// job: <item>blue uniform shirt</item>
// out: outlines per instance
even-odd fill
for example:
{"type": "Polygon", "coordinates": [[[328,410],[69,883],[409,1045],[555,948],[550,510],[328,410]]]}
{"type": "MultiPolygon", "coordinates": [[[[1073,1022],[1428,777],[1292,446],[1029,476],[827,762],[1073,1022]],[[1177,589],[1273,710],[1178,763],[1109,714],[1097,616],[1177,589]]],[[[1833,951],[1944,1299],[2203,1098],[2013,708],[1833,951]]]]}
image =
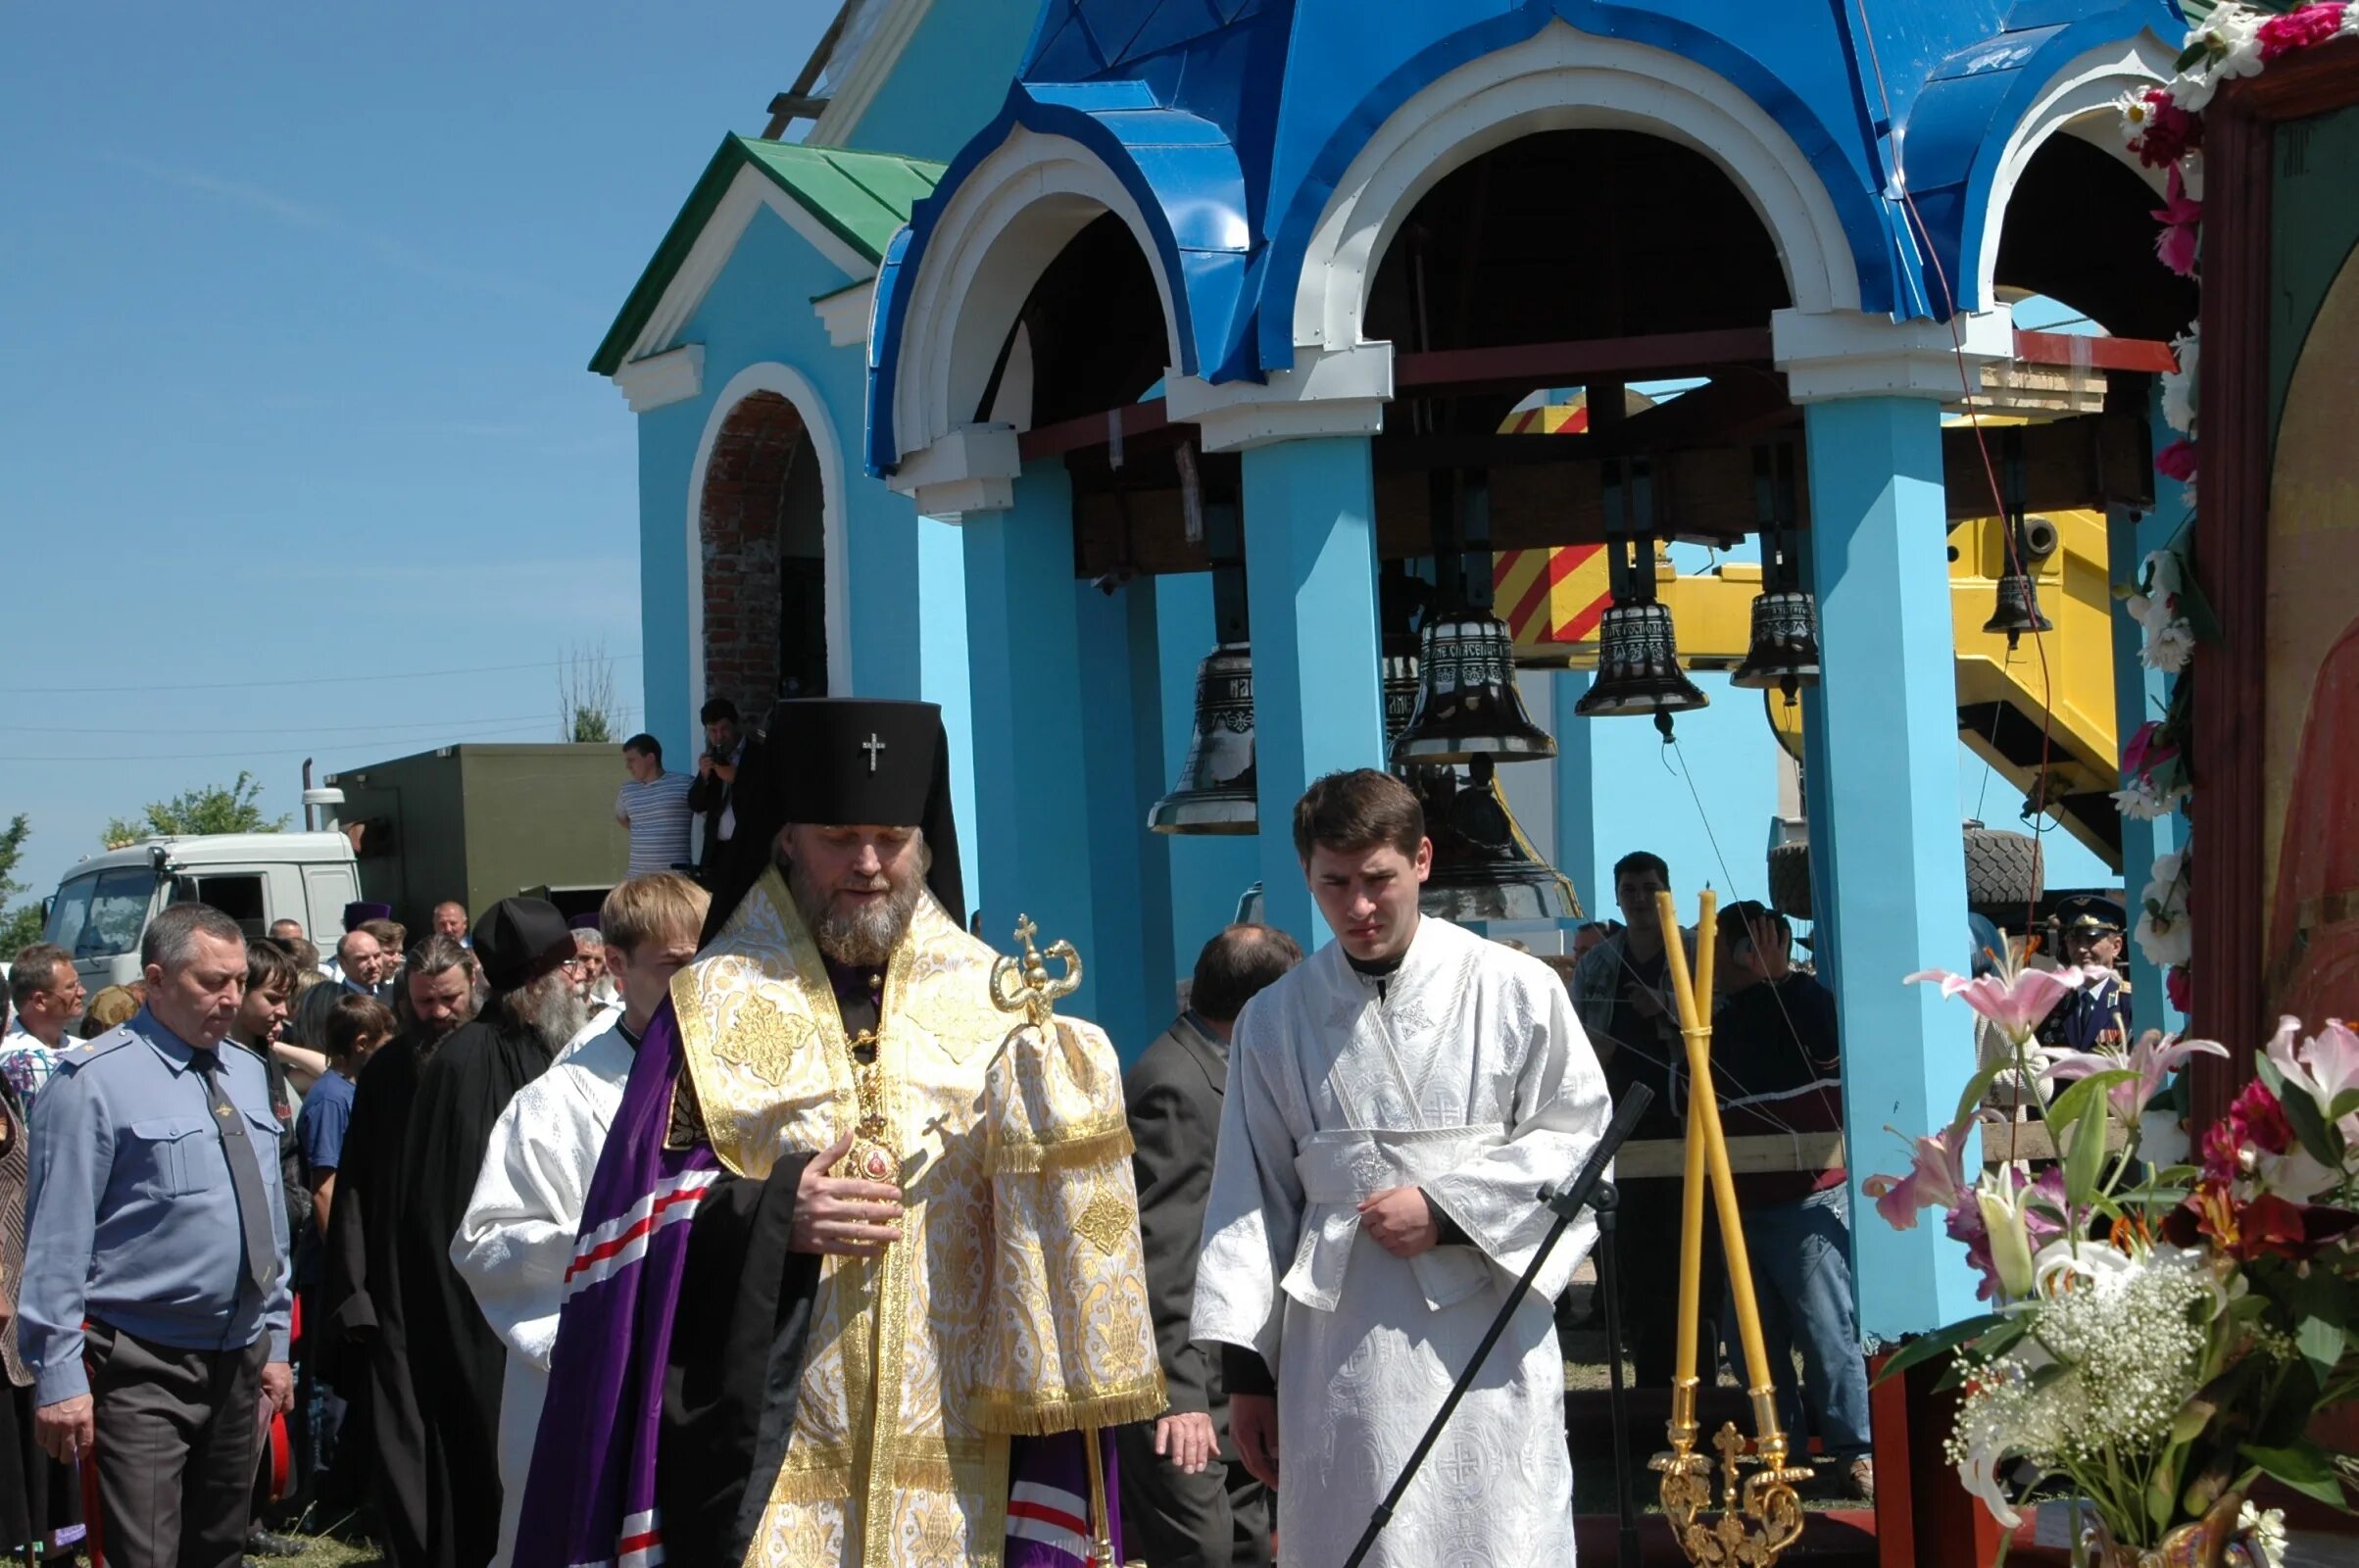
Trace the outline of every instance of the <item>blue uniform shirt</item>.
{"type": "Polygon", "coordinates": [[[239,1349],[268,1333],[270,1361],[287,1359],[290,1301],[287,1221],[274,1158],[280,1134],[260,1057],[226,1040],[219,1049],[221,1082],[232,1103],[246,1116],[246,1139],[267,1198],[279,1266],[267,1299],[256,1290],[242,1261],[242,1229],[227,1160],[204,1081],[192,1068],[191,1048],[145,1009],[123,1026],[61,1055],[55,1075],[39,1097],[31,1122],[28,1236],[18,1306],[21,1351],[36,1379],[36,1404],[47,1404],[88,1393],[83,1361],[85,1316],[155,1344],[187,1349],[239,1349]]]}

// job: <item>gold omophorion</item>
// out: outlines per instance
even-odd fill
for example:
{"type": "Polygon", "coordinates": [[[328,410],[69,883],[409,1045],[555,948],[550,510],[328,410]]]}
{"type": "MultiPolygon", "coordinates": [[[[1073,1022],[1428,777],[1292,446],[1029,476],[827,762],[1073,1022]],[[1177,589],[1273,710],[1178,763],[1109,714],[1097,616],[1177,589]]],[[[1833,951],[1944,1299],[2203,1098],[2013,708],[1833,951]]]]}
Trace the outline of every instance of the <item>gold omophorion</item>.
{"type": "Polygon", "coordinates": [[[1692,976],[1671,892],[1657,894],[1657,907],[1691,1080],[1686,1134],[1678,1336],[1668,1448],[1649,1462],[1662,1477],[1659,1495],[1685,1556],[1696,1564],[1771,1568],[1801,1532],[1803,1515],[1793,1486],[1811,1472],[1788,1466],[1787,1438],[1780,1425],[1734,1183],[1711,1078],[1709,1011],[1716,945],[1716,897],[1708,888],[1700,898],[1696,964],[1692,976]],[[1747,1389],[1756,1437],[1750,1446],[1733,1423],[1724,1423],[1711,1442],[1720,1456],[1721,1492],[1718,1518],[1705,1518],[1712,1506],[1709,1458],[1697,1451],[1697,1350],[1704,1197],[1707,1176],[1716,1205],[1746,1367],[1761,1384],[1747,1389]]]}

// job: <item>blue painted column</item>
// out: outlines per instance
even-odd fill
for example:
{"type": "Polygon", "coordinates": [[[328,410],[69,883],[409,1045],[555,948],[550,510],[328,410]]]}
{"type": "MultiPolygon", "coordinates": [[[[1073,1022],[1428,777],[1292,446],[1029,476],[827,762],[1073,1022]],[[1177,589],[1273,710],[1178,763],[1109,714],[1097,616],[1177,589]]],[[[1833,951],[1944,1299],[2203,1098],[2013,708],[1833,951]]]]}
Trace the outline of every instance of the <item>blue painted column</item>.
{"type": "MultiPolygon", "coordinates": [[[[1102,954],[1092,877],[1087,728],[1091,717],[1084,698],[1078,601],[1074,586],[1070,481],[1060,465],[1031,465],[1015,482],[1011,509],[972,514],[960,526],[963,554],[976,800],[972,830],[978,873],[967,899],[982,915],[984,939],[1007,951],[1019,914],[1030,914],[1040,929],[1039,941],[1070,940],[1089,962],[1102,954]]],[[[1070,1010],[1094,1019],[1102,992],[1093,963],[1070,1010]]],[[[1108,889],[1109,901],[1118,905],[1124,890],[1108,889]]]]}
{"type": "Polygon", "coordinates": [[[1805,410],[1810,504],[1809,558],[1820,608],[1825,674],[1804,723],[1810,745],[1805,779],[1821,977],[1833,987],[1840,1009],[1853,1208],[1854,1278],[1863,1332],[1885,1338],[1931,1329],[1975,1311],[1974,1285],[1962,1251],[1935,1222],[1904,1232],[1890,1229],[1858,1194],[1858,1183],[1878,1169],[1903,1170],[1903,1152],[1885,1126],[1915,1134],[1945,1126],[1974,1064],[1969,1010],[1928,986],[1902,986],[1902,976],[1926,968],[1955,969],[1965,960],[1967,908],[1956,786],[1955,684],[1939,402],[1931,398],[1869,397],[1809,404],[1805,410]]]}
{"type": "Polygon", "coordinates": [[[1164,788],[1164,753],[1155,595],[1153,579],[1139,579],[1108,597],[1087,580],[1073,583],[1081,647],[1089,651],[1079,669],[1084,722],[1089,849],[1099,946],[1083,956],[1095,970],[1099,1010],[1090,1016],[1106,1028],[1125,1062],[1136,1058],[1178,1011],[1173,981],[1170,840],[1148,830],[1146,813],[1164,788]]]}
{"type": "Polygon", "coordinates": [[[961,873],[971,906],[981,886],[978,854],[975,737],[968,654],[965,545],[958,525],[921,515],[914,517],[918,668],[916,697],[940,707],[950,748],[953,806],[961,829],[961,873]]]}
{"type": "MultiPolygon", "coordinates": [[[[2123,744],[2142,723],[2164,717],[2173,678],[2143,665],[2143,629],[2125,611],[2115,614],[2112,627],[2118,737],[2123,744]]],[[[2146,555],[2165,546],[2186,523],[2187,510],[2183,489],[2157,477],[2155,509],[2142,516],[2117,508],[2108,516],[2109,569],[2115,584],[2134,584],[2139,577],[2146,555]]],[[[2187,818],[2181,812],[2155,820],[2123,817],[2122,870],[2126,907],[2134,927],[2155,858],[2181,851],[2187,843],[2187,818]]],[[[2185,1028],[2185,1016],[2168,1004],[2164,971],[2145,958],[2134,936],[2126,944],[2133,990],[2132,1028],[2137,1034],[2151,1029],[2172,1032],[2185,1028]]],[[[2179,437],[2160,416],[2158,387],[2151,438],[2158,449],[2179,437]]]]}
{"type": "Polygon", "coordinates": [[[1249,449],[1243,455],[1243,496],[1254,685],[1260,860],[1267,919],[1311,948],[1331,936],[1313,906],[1292,840],[1292,810],[1310,780],[1334,770],[1384,765],[1372,471],[1368,437],[1306,438],[1249,449]]]}

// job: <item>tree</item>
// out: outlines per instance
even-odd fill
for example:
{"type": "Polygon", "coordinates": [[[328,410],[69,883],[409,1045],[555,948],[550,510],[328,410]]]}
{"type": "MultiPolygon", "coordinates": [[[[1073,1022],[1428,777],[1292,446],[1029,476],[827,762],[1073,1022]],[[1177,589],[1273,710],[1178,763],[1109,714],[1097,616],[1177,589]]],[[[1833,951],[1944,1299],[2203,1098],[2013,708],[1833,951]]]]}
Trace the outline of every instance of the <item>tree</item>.
{"type": "Polygon", "coordinates": [[[619,710],[615,708],[614,669],[602,643],[592,647],[576,647],[561,658],[558,676],[560,739],[577,743],[612,743],[619,740],[619,710]]]}
{"type": "MultiPolygon", "coordinates": [[[[14,955],[23,947],[41,938],[44,918],[38,902],[17,906],[0,915],[0,960],[13,960],[14,955]]],[[[14,879],[14,874],[29,833],[27,816],[18,812],[0,832],[0,906],[28,889],[14,879]]]]}
{"type": "Polygon", "coordinates": [[[262,787],[249,772],[242,769],[232,785],[200,787],[184,791],[170,800],[147,804],[142,819],[112,818],[101,835],[108,848],[122,847],[149,836],[284,831],[290,819],[285,813],[272,820],[265,817],[258,805],[262,787]]]}

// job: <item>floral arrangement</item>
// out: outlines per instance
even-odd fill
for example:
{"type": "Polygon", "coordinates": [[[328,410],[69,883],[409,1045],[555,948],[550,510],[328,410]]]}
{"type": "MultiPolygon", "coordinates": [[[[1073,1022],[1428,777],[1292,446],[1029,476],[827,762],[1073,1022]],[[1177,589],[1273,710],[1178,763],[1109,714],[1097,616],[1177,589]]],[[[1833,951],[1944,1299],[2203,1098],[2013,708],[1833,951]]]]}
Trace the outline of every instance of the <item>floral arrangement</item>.
{"type": "MultiPolygon", "coordinates": [[[[2312,0],[2276,15],[2234,4],[2223,5],[2187,33],[2171,81],[2128,95],[2117,104],[2124,142],[2144,167],[2166,171],[2164,205],[2158,210],[2157,259],[2175,274],[2198,279],[2204,186],[2205,113],[2222,84],[2260,73],[2284,56],[2338,37],[2359,35],[2359,0],[2312,0]]],[[[2175,677],[2166,715],[2136,730],[2122,749],[2123,788],[2114,794],[2126,816],[2150,819],[2182,810],[2193,793],[2194,779],[2186,756],[2192,694],[2186,673],[2195,644],[2213,631],[2184,550],[2176,543],[2147,557],[2138,582],[2117,590],[2144,632],[2143,663],[2175,677]]],[[[2183,855],[2167,878],[2158,871],[2147,890],[2137,935],[2146,958],[2164,968],[2174,1006],[2185,1007],[2191,984],[2183,855]]],[[[2198,326],[2192,322],[2172,344],[2177,368],[2162,378],[2162,416],[2181,435],[2154,455],[2158,473],[2190,484],[2198,472],[2197,390],[2200,357],[2198,326]]]]}
{"type": "MultiPolygon", "coordinates": [[[[2062,1480],[2094,1507],[2104,1560],[2129,1562],[2209,1520],[2256,1566],[2274,1562],[2283,1523],[2242,1504],[2261,1475],[2339,1505],[2348,1467],[2304,1437],[2315,1412],[2359,1394],[2359,1036],[2335,1020],[2309,1037],[2288,1017],[2268,1046],[2258,1078],[2203,1140],[2199,1163],[2158,1168],[2140,1159],[2141,1115],[2191,1055],[2227,1055],[2219,1044],[2148,1035],[2117,1054],[2051,1051],[2033,1032],[2059,1000],[2102,971],[2005,970],[1974,980],[1932,970],[1908,979],[1936,983],[1998,1028],[2012,1048],[1970,1082],[1948,1128],[1914,1141],[1909,1174],[1872,1176],[1863,1187],[1891,1225],[1913,1229],[1925,1208],[1942,1210],[1948,1235],[1964,1244],[1992,1311],[1915,1342],[1892,1358],[1885,1376],[1935,1356],[1954,1356],[1947,1378],[1965,1389],[1949,1449],[1962,1481],[2006,1528],[2021,1522],[2001,1470],[2062,1480]],[[1986,1090],[2007,1072],[2040,1114],[2060,1158],[2035,1180],[2021,1161],[2000,1162],[1967,1181],[1967,1137],[1986,1090]]],[[[1997,1155],[2026,1123],[1983,1124],[1986,1151],[1997,1155]]]]}

